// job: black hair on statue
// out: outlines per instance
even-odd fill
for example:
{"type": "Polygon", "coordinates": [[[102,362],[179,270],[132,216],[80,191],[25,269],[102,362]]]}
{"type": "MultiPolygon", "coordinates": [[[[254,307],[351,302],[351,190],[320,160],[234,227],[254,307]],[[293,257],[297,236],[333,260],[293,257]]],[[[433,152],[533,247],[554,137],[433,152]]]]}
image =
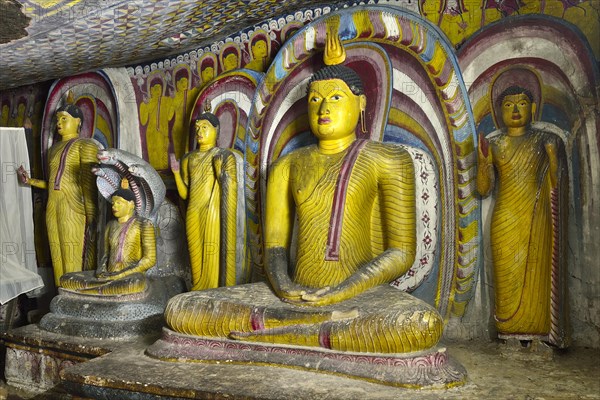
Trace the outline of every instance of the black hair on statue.
{"type": "Polygon", "coordinates": [[[127,201],[135,201],[135,197],[134,192],[129,189],[125,189],[121,188],[119,189],[113,193],[111,197],[120,197],[127,201]]]}
{"type": "Polygon", "coordinates": [[[77,106],[73,104],[65,104],[57,109],[55,113],[62,112],[66,112],[74,118],[78,118],[82,121],[80,122],[83,123],[83,114],[80,108],[77,106]]]}
{"type": "Polygon", "coordinates": [[[529,90],[519,86],[515,85],[513,85],[504,90],[497,98],[497,103],[498,105],[502,104],[503,101],[506,96],[522,94],[525,94],[529,99],[532,104],[534,101],[534,99],[532,94],[529,90]]]}
{"type": "Polygon", "coordinates": [[[354,95],[360,95],[364,94],[364,87],[361,79],[357,73],[349,67],[341,65],[331,65],[322,68],[316,71],[308,82],[307,90],[313,82],[334,79],[340,79],[346,83],[354,95]]]}
{"type": "Polygon", "coordinates": [[[202,120],[206,120],[210,122],[213,127],[218,128],[219,128],[220,124],[219,119],[214,114],[206,112],[206,113],[201,114],[195,121],[196,122],[202,120]]]}

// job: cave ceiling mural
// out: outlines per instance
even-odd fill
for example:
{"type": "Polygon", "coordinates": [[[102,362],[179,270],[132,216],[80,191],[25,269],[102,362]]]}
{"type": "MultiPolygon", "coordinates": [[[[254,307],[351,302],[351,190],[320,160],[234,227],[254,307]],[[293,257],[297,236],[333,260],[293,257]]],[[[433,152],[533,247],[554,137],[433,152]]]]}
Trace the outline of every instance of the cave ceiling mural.
{"type": "Polygon", "coordinates": [[[40,0],[0,0],[0,57],[2,64],[0,71],[0,90],[73,75],[106,67],[129,66],[206,46],[241,29],[281,15],[293,15],[296,11],[317,5],[326,6],[333,10],[356,4],[383,4],[399,7],[422,15],[440,28],[457,48],[474,33],[487,24],[515,15],[535,13],[548,15],[575,24],[589,41],[596,58],[600,57],[598,8],[600,4],[597,0],[549,0],[545,1],[493,0],[373,0],[366,2],[341,2],[317,0],[213,0],[197,1],[155,0],[151,1],[93,0],[66,0],[62,1],[40,0]]]}

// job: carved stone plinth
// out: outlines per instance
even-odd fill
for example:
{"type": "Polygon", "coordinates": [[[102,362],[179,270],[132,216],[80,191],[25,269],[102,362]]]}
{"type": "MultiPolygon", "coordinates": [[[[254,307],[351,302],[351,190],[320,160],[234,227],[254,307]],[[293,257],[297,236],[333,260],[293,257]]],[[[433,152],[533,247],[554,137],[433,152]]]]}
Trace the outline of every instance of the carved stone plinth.
{"type": "Polygon", "coordinates": [[[32,324],[2,333],[1,340],[6,347],[6,358],[5,375],[7,384],[24,389],[44,391],[52,388],[60,383],[60,372],[68,367],[108,353],[121,346],[127,346],[127,342],[121,342],[106,340],[85,339],[43,331],[36,325],[32,324]]]}
{"type": "Polygon", "coordinates": [[[220,362],[269,365],[303,369],[332,374],[337,374],[398,387],[415,388],[435,387],[446,388],[461,385],[466,381],[466,371],[461,365],[449,357],[444,347],[427,351],[403,354],[385,354],[340,352],[324,349],[285,345],[278,345],[198,337],[179,334],[164,327],[162,338],[146,350],[146,354],[164,361],[189,362],[220,362]]]}
{"type": "Polygon", "coordinates": [[[102,339],[131,338],[159,332],[164,323],[163,313],[168,300],[173,296],[184,291],[185,287],[181,279],[173,276],[148,279],[148,288],[145,292],[128,295],[112,296],[104,296],[82,295],[60,289],[60,294],[53,299],[50,306],[50,313],[45,315],[40,322],[40,327],[45,330],[60,334],[102,339]]]}

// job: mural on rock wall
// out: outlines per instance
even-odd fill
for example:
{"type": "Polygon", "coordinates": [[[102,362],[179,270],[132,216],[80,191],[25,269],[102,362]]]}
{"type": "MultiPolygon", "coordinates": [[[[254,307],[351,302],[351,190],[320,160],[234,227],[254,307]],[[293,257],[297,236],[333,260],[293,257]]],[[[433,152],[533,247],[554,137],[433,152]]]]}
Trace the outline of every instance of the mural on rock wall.
{"type": "Polygon", "coordinates": [[[330,6],[296,12],[295,14],[267,21],[209,46],[167,59],[145,65],[127,68],[135,89],[136,99],[139,105],[140,125],[140,132],[144,157],[158,170],[168,175],[167,152],[173,150],[179,159],[187,150],[185,138],[189,129],[191,107],[199,91],[219,76],[241,68],[249,69],[259,72],[265,71],[283,42],[302,26],[317,17],[330,11],[330,6]]]}
{"type": "Polygon", "coordinates": [[[600,37],[600,3],[594,0],[579,1],[575,0],[548,0],[544,1],[534,0],[509,0],[505,1],[489,0],[418,0],[419,13],[436,25],[444,32],[455,47],[459,48],[466,40],[483,27],[495,22],[506,18],[530,14],[541,14],[565,20],[576,25],[586,37],[591,45],[596,58],[600,58],[600,41],[596,38],[600,37]]]}

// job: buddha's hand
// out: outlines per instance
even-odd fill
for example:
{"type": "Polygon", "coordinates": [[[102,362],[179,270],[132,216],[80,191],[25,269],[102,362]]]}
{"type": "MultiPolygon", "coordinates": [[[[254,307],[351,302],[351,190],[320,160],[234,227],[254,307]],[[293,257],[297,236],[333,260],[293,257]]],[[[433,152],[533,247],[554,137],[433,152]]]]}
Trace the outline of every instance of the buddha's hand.
{"type": "Polygon", "coordinates": [[[484,134],[481,132],[479,133],[478,148],[478,161],[479,167],[486,167],[492,165],[492,155],[489,149],[489,143],[488,139],[486,139],[484,134]]]}
{"type": "Polygon", "coordinates": [[[286,285],[282,285],[279,290],[278,293],[282,300],[286,302],[294,303],[302,301],[302,296],[306,294],[309,289],[303,286],[293,283],[291,283],[286,285]]]}
{"type": "Polygon", "coordinates": [[[29,184],[29,180],[30,178],[27,172],[23,166],[22,164],[16,171],[19,178],[22,184],[29,184]]]}
{"type": "Polygon", "coordinates": [[[95,272],[95,277],[100,279],[105,277],[106,272],[107,273],[106,269],[106,265],[102,265],[102,266],[98,268],[95,272]]]}
{"type": "Polygon", "coordinates": [[[286,302],[302,306],[322,306],[335,303],[339,301],[334,292],[329,286],[321,288],[306,288],[294,293],[296,296],[282,299],[286,302]]]}
{"type": "Polygon", "coordinates": [[[327,286],[326,287],[310,291],[302,295],[302,301],[305,305],[316,306],[323,306],[335,303],[339,301],[335,296],[335,294],[331,287],[327,286]]]}
{"type": "Polygon", "coordinates": [[[172,172],[176,173],[179,172],[180,168],[180,164],[176,157],[177,156],[173,153],[169,153],[169,164],[172,172]]]}

